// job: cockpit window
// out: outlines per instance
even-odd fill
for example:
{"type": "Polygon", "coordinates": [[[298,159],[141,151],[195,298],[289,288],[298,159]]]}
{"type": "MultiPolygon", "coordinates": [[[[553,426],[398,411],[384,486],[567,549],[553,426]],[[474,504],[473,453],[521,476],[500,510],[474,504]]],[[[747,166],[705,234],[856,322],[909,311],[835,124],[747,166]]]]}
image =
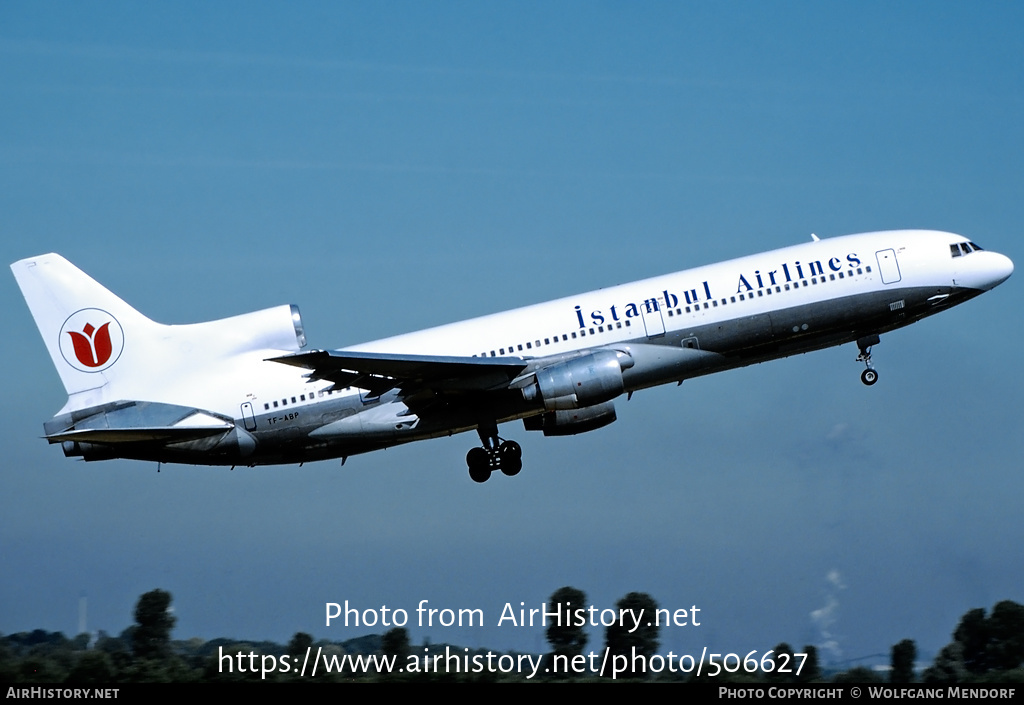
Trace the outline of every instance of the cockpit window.
{"type": "Polygon", "coordinates": [[[972,242],[963,242],[957,243],[950,244],[951,257],[958,257],[967,255],[975,251],[982,251],[982,248],[972,242]]]}

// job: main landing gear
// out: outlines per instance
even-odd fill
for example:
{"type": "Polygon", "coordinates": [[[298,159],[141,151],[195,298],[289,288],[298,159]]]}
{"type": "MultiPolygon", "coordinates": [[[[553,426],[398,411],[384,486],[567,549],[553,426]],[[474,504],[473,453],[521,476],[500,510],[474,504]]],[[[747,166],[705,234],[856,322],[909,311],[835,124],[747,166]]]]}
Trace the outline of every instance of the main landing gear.
{"type": "Polygon", "coordinates": [[[519,473],[522,468],[522,448],[517,442],[510,440],[504,440],[498,437],[496,424],[489,427],[481,426],[478,430],[483,446],[472,448],[468,453],[466,459],[470,476],[475,482],[482,483],[488,480],[493,471],[498,470],[508,476],[514,476],[519,473]]]}
{"type": "Polygon", "coordinates": [[[878,373],[873,367],[871,360],[871,346],[879,344],[880,340],[879,335],[872,335],[858,339],[857,343],[860,353],[857,358],[857,362],[865,362],[866,368],[861,375],[861,381],[868,386],[874,385],[878,379],[878,373]]]}

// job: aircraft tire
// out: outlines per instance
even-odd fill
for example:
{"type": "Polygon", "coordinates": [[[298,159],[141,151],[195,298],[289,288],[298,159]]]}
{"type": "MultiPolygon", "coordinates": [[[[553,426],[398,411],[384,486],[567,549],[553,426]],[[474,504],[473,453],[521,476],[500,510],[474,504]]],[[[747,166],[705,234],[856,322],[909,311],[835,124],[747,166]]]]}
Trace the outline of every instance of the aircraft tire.
{"type": "Polygon", "coordinates": [[[522,451],[521,447],[517,442],[509,440],[504,442],[499,446],[498,453],[499,466],[503,474],[510,477],[517,475],[522,470],[522,451]]]}
{"type": "Polygon", "coordinates": [[[863,371],[861,375],[861,380],[865,385],[869,386],[873,385],[877,382],[878,378],[878,373],[873,369],[870,368],[863,371]]]}
{"type": "Polygon", "coordinates": [[[522,458],[522,450],[520,445],[516,442],[512,440],[508,440],[501,443],[499,451],[503,463],[507,459],[516,459],[518,460],[522,458]]]}
{"type": "Polygon", "coordinates": [[[514,460],[510,459],[507,461],[503,459],[502,461],[501,468],[502,473],[507,476],[512,477],[518,474],[522,468],[522,463],[521,459],[514,460]]]}
{"type": "Polygon", "coordinates": [[[481,483],[486,482],[489,478],[491,474],[490,463],[490,455],[487,450],[481,447],[474,447],[467,453],[466,460],[469,470],[470,477],[476,482],[481,483]]]}

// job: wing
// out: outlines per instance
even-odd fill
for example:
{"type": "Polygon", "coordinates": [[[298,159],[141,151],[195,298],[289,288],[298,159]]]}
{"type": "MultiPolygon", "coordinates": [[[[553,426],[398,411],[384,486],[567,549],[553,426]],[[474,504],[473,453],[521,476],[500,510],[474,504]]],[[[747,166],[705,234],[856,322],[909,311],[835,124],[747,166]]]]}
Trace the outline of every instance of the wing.
{"type": "Polygon", "coordinates": [[[335,388],[356,387],[378,395],[393,389],[400,389],[406,398],[428,393],[439,395],[478,393],[505,390],[528,366],[528,361],[517,357],[459,357],[335,351],[312,351],[271,358],[268,360],[311,370],[307,376],[312,380],[323,380],[333,382],[335,388]]]}

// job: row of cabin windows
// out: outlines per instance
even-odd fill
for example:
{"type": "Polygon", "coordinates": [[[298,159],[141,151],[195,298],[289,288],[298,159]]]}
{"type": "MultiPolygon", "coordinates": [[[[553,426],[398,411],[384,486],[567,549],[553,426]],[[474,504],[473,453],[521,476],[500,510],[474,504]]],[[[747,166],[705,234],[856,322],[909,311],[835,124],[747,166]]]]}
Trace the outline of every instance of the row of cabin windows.
{"type": "MultiPolygon", "coordinates": [[[[557,334],[551,338],[543,338],[543,346],[559,343],[559,336],[562,342],[587,336],[587,329],[581,329],[567,334],[557,334]]],[[[589,328],[589,334],[593,335],[627,327],[631,327],[631,321],[627,319],[626,321],[616,321],[614,327],[611,323],[589,328]]],[[[521,344],[511,345],[507,348],[507,353],[512,354],[525,349],[541,348],[542,344],[541,339],[521,344]]],[[[501,348],[496,351],[484,352],[472,357],[493,357],[506,354],[506,348],[501,348]]]]}
{"type": "MultiPolygon", "coordinates": [[[[264,404],[264,410],[269,410],[273,408],[285,407],[289,405],[289,399],[284,397],[280,402],[276,401],[270,402],[264,404]]],[[[297,396],[290,397],[290,403],[294,405],[298,403],[307,401],[307,394],[301,394],[297,396]]],[[[320,397],[327,395],[331,395],[336,391],[340,392],[341,390],[326,389],[328,390],[321,390],[316,394],[320,397]]],[[[308,395],[308,400],[313,401],[315,395],[311,391],[308,395]]]]}
{"type": "MultiPolygon", "coordinates": [[[[702,309],[707,309],[755,298],[755,292],[750,292],[699,304],[694,304],[667,310],[670,317],[696,312],[702,309]]],[[[853,272],[846,273],[841,271],[837,273],[830,273],[827,279],[825,275],[811,277],[809,281],[805,279],[783,285],[774,285],[774,293],[780,293],[784,290],[796,289],[826,282],[853,276],[853,272]]],[[[570,334],[561,334],[561,341],[567,341],[571,338],[576,340],[578,331],[580,338],[587,335],[585,328],[570,334]]],[[[473,357],[493,357],[506,354],[506,348],[501,348],[496,351],[483,352],[473,357]]],[[[612,324],[588,328],[591,335],[613,330],[612,324]]],[[[773,286],[756,290],[756,296],[761,297],[772,294],[773,286]]],[[[525,349],[523,343],[516,346],[510,346],[507,350],[509,355],[525,349]]],[[[541,341],[537,340],[532,343],[527,341],[524,345],[527,350],[541,347],[541,341]]],[[[856,274],[861,275],[872,271],[871,266],[856,268],[856,274]]],[[[544,345],[550,345],[552,340],[559,343],[559,336],[544,339],[544,345]]],[[[615,327],[620,330],[623,326],[623,322],[616,322],[615,327]]],[[[628,319],[624,322],[626,327],[631,327],[628,319]]]]}

